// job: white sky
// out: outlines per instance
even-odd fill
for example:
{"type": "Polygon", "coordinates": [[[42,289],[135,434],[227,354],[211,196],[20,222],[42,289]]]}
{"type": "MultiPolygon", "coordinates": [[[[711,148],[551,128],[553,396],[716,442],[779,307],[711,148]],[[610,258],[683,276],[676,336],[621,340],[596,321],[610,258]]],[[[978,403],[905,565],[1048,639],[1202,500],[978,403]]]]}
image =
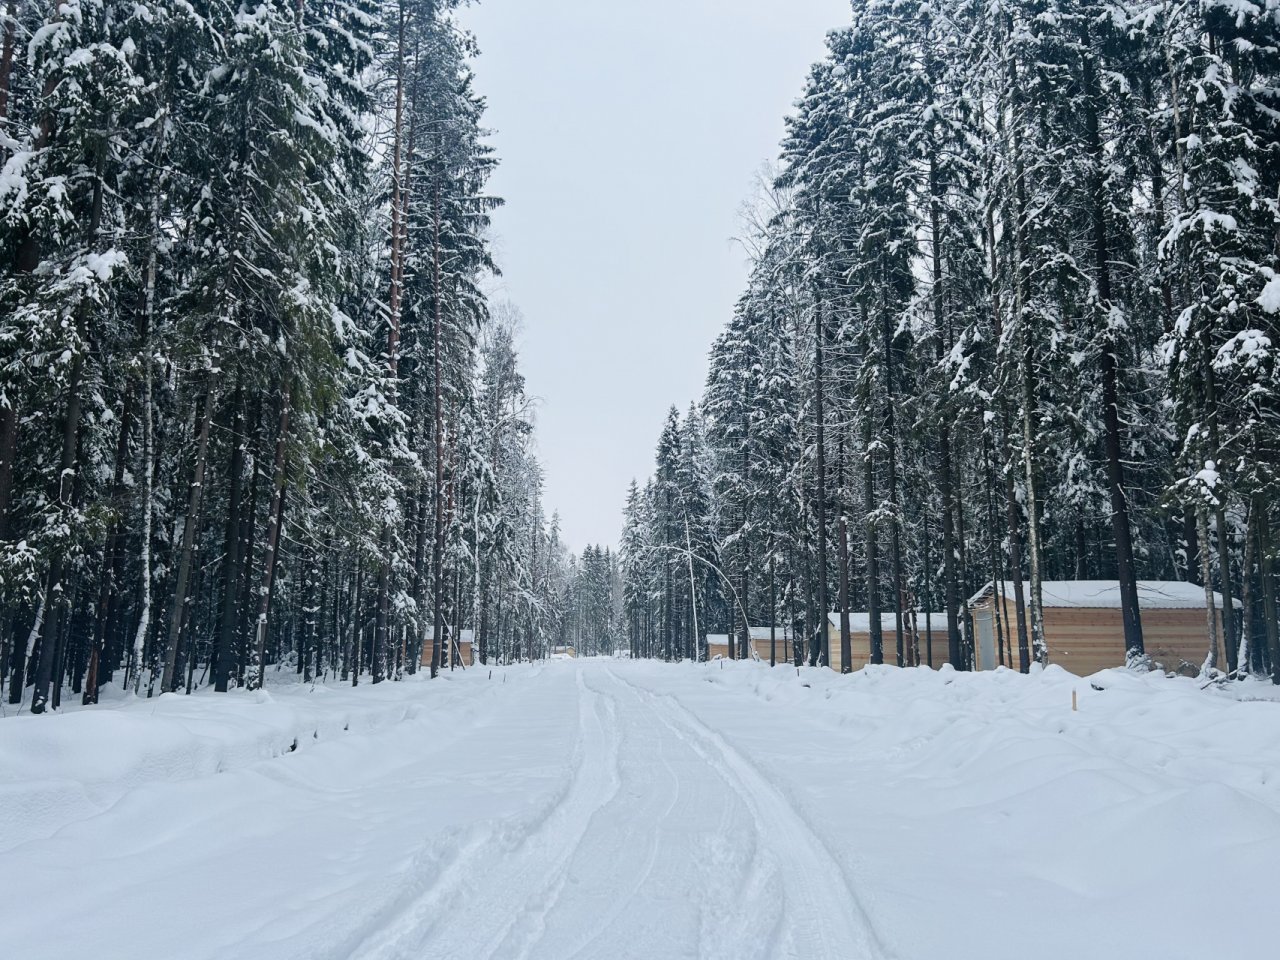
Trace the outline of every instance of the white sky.
{"type": "Polygon", "coordinates": [[[785,115],[801,91],[809,64],[822,55],[825,32],[849,20],[849,0],[485,0],[461,13],[481,44],[477,86],[489,101],[488,124],[502,164],[491,186],[508,204],[495,217],[496,250],[505,275],[495,295],[513,300],[526,315],[521,354],[529,391],[540,399],[537,442],[547,473],[547,509],[560,511],[566,543],[576,552],[589,543],[617,544],[627,484],[648,475],[665,413],[673,402],[683,411],[702,391],[708,350],[746,283],[745,255],[731,238],[739,233],[738,212],[762,163],[776,156],[785,115]]]}

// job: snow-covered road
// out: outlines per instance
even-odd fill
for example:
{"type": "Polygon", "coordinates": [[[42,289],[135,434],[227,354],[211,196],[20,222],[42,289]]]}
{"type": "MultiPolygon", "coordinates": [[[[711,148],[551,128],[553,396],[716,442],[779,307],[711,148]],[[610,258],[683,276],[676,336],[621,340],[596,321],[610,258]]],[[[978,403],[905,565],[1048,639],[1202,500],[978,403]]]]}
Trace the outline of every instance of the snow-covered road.
{"type": "Polygon", "coordinates": [[[1262,956],[1269,893],[1280,870],[1280,707],[1115,673],[1101,692],[1064,675],[967,677],[885,669],[852,677],[751,664],[678,665],[586,660],[369,688],[278,689],[273,696],[171,697],[55,717],[0,720],[0,919],[7,955],[106,960],[568,958],[1060,958],[1262,956]],[[1082,712],[1070,712],[1070,690],[1082,693],[1082,712]]]}

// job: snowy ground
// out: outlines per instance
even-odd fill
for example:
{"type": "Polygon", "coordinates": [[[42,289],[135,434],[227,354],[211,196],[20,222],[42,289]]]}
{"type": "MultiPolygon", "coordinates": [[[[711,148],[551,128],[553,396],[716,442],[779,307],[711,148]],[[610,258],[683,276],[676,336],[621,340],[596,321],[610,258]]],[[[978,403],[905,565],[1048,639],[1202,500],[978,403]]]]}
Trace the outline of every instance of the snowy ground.
{"type": "Polygon", "coordinates": [[[278,687],[268,695],[164,697],[51,716],[0,719],[0,922],[6,956],[108,960],[534,958],[804,958],[1186,960],[1268,957],[1280,858],[1280,702],[1265,684],[1201,691],[1196,684],[1110,672],[1084,682],[1055,669],[1029,678],[1006,672],[974,676],[876,668],[851,676],[754,664],[672,665],[587,660],[368,687],[278,687]]]}

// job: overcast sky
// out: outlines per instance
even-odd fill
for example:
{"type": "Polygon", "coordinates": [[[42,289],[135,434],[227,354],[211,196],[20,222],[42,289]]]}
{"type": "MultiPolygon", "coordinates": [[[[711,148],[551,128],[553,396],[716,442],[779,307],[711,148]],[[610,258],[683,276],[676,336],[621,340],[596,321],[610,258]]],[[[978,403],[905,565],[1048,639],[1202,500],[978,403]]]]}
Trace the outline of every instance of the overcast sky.
{"type": "Polygon", "coordinates": [[[496,250],[504,275],[495,294],[513,301],[523,311],[522,362],[530,393],[539,398],[537,441],[547,475],[546,504],[561,515],[565,540],[575,553],[588,543],[617,544],[627,484],[648,477],[665,412],[674,403],[682,410],[701,395],[709,347],[746,283],[746,257],[731,238],[739,233],[738,212],[762,163],[776,156],[785,115],[800,92],[809,65],[822,54],[825,32],[849,19],[849,0],[486,0],[461,14],[479,40],[478,88],[489,100],[488,124],[502,165],[491,187],[508,202],[495,218],[496,250]]]}

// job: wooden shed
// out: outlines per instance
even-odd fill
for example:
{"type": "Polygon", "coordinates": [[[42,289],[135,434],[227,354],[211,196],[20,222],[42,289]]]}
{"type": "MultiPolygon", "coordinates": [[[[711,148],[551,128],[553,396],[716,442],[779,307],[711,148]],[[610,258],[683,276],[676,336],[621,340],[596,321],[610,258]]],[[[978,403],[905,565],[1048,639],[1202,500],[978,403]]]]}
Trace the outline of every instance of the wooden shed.
{"type": "MultiPolygon", "coordinates": [[[[474,663],[474,631],[469,629],[458,631],[452,628],[445,628],[444,635],[446,639],[453,638],[454,655],[457,659],[452,661],[465,667],[471,667],[474,663]]],[[[434,628],[429,628],[424,642],[422,654],[422,666],[429,666],[431,661],[434,642],[434,628]]],[[[442,665],[448,665],[451,661],[449,651],[442,648],[442,665]]]]}
{"type": "MultiPolygon", "coordinates": [[[[1049,662],[1081,676],[1125,664],[1125,651],[1119,581],[1046,581],[1042,585],[1045,636],[1049,662]]],[[[1208,652],[1206,601],[1204,587],[1177,581],[1138,581],[1138,590],[1145,650],[1158,667],[1170,672],[1197,673],[1208,652]]],[[[1004,636],[1006,664],[1017,668],[1018,654],[1015,613],[1014,583],[989,583],[970,600],[975,628],[977,669],[994,670],[1001,662],[996,640],[1004,636]]],[[[1213,594],[1220,655],[1222,640],[1222,596],[1213,594]]],[[[1022,584],[1029,606],[1030,582],[1022,584]]]]}
{"type": "MultiPolygon", "coordinates": [[[[754,657],[767,662],[770,658],[771,631],[775,629],[768,626],[750,626],[749,631],[749,638],[754,657]]],[[[776,660],[780,663],[790,661],[792,656],[791,643],[792,632],[789,627],[778,625],[776,629],[776,660]]],[[[725,634],[707,634],[706,639],[708,650],[708,659],[729,658],[729,636],[725,634]]],[[[740,644],[741,640],[740,635],[734,635],[735,643],[740,644]]]]}
{"type": "MultiPolygon", "coordinates": [[[[904,643],[910,644],[913,624],[918,637],[922,664],[928,665],[926,654],[926,635],[931,626],[933,641],[932,666],[936,668],[946,663],[948,658],[945,614],[914,611],[903,614],[904,643]]],[[[858,670],[871,662],[870,614],[865,611],[850,611],[851,670],[858,670]]],[[[831,668],[839,672],[842,668],[841,645],[841,615],[839,611],[829,613],[827,626],[831,668]]],[[[881,613],[884,663],[896,665],[896,614],[893,610],[881,613]]]]}

